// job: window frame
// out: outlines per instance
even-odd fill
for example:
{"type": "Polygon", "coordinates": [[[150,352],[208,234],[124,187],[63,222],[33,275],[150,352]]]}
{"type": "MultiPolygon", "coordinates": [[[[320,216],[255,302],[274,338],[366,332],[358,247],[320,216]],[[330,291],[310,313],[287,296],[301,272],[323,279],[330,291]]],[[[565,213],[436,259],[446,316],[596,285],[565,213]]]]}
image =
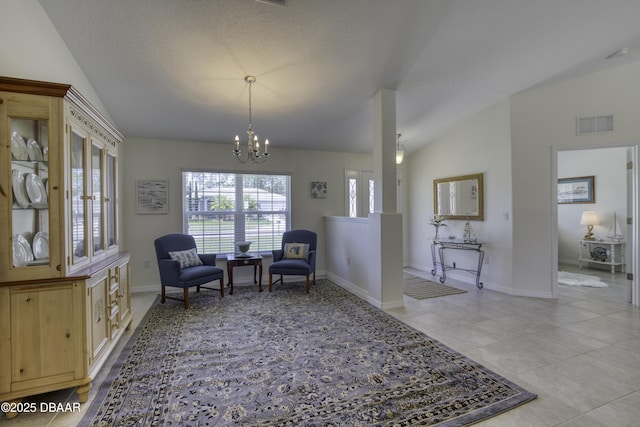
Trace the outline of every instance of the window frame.
{"type": "Polygon", "coordinates": [[[181,172],[182,190],[182,224],[183,233],[194,236],[199,253],[227,254],[237,252],[236,243],[242,241],[250,241],[254,243],[249,251],[253,253],[270,255],[274,249],[280,249],[283,232],[291,229],[291,192],[292,178],[290,173],[233,171],[214,169],[183,168],[181,172]],[[267,192],[259,187],[246,187],[245,182],[249,176],[259,180],[271,177],[284,178],[284,195],[276,192],[267,192]],[[213,211],[206,208],[216,196],[220,204],[222,196],[226,196],[234,207],[230,209],[218,209],[213,211]],[[205,183],[212,181],[200,178],[193,178],[191,174],[216,175],[213,180],[218,179],[218,183],[207,189],[205,183]],[[203,224],[199,233],[194,233],[193,228],[198,228],[197,221],[206,221],[210,219],[214,221],[218,223],[210,228],[203,224]],[[252,193],[256,197],[255,205],[250,205],[246,196],[252,193]],[[195,191],[198,205],[197,211],[189,208],[193,206],[193,195],[195,191]],[[253,217],[257,228],[247,227],[249,216],[253,217]],[[200,183],[203,187],[196,190],[188,186],[194,183],[200,183]],[[271,209],[260,209],[261,202],[271,205],[271,209]],[[234,202],[239,199],[244,201],[239,205],[234,202]],[[226,233],[221,230],[230,226],[226,233]],[[271,223],[266,218],[271,216],[271,223]],[[273,208],[275,203],[279,209],[273,208]],[[193,220],[193,216],[201,218],[193,220]],[[262,200],[260,195],[266,195],[262,200]],[[264,227],[259,226],[264,221],[264,227]],[[285,200],[278,200],[281,196],[285,200]],[[198,199],[200,193],[202,200],[198,199]],[[279,208],[283,205],[284,209],[279,208]]]}

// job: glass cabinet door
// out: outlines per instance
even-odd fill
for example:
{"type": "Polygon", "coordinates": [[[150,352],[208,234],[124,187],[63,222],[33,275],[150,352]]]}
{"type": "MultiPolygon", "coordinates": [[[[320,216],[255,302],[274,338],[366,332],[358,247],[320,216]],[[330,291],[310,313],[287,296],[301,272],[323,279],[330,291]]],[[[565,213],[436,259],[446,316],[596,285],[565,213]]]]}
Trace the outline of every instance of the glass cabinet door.
{"type": "Polygon", "coordinates": [[[86,222],[86,182],[85,165],[87,141],[87,135],[79,129],[72,128],[70,134],[70,186],[71,190],[70,205],[70,217],[71,225],[70,229],[71,237],[71,265],[77,265],[88,259],[88,252],[86,222]]]}
{"type": "Polygon", "coordinates": [[[112,153],[108,152],[106,154],[106,187],[105,191],[106,195],[105,200],[106,229],[107,243],[107,247],[111,248],[118,245],[116,231],[116,182],[117,170],[116,157],[112,153]]]}
{"type": "Polygon", "coordinates": [[[60,254],[56,244],[59,238],[57,210],[58,180],[54,169],[57,165],[56,161],[57,143],[48,144],[56,137],[57,125],[51,120],[52,110],[56,110],[56,104],[50,103],[48,97],[32,95],[0,93],[2,108],[0,112],[0,138],[3,143],[0,186],[9,190],[0,192],[3,199],[1,219],[2,255],[0,280],[22,280],[37,279],[58,274],[60,254]]]}
{"type": "Polygon", "coordinates": [[[13,267],[18,268],[49,264],[49,217],[48,184],[49,169],[48,162],[45,158],[48,154],[47,145],[48,137],[46,120],[35,120],[11,118],[11,143],[12,151],[11,174],[13,195],[12,220],[12,259],[13,267]]]}
{"type": "Polygon", "coordinates": [[[77,270],[101,257],[105,257],[110,253],[109,249],[117,250],[116,211],[116,154],[109,151],[105,142],[92,135],[81,124],[73,122],[70,126],[70,158],[66,159],[70,167],[70,175],[71,201],[70,209],[71,225],[70,229],[71,249],[69,271],[77,270]]]}
{"type": "Polygon", "coordinates": [[[91,195],[90,200],[92,207],[91,211],[92,217],[92,238],[93,242],[92,249],[92,256],[104,250],[103,204],[103,200],[104,194],[102,186],[103,180],[103,166],[102,157],[103,151],[100,146],[92,143],[91,150],[91,195]]]}

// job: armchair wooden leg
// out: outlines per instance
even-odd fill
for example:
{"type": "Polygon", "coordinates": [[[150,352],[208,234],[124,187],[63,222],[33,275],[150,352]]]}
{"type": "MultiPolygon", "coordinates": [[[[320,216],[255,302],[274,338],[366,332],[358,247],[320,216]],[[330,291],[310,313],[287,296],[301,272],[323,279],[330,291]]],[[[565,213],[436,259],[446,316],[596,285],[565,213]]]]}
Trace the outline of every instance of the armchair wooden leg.
{"type": "Polygon", "coordinates": [[[310,293],[309,280],[309,275],[307,275],[306,278],[306,293],[308,294],[310,293]]]}
{"type": "Polygon", "coordinates": [[[224,283],[223,278],[220,278],[220,290],[221,298],[225,297],[224,296],[224,283]]]}
{"type": "Polygon", "coordinates": [[[165,287],[163,284],[161,287],[161,303],[164,304],[166,300],[166,294],[165,287]]]}
{"type": "Polygon", "coordinates": [[[316,285],[316,274],[314,270],[313,275],[313,284],[316,285]]]}
{"type": "Polygon", "coordinates": [[[270,272],[269,277],[269,292],[273,291],[272,290],[272,275],[270,272]]]}
{"type": "Polygon", "coordinates": [[[197,292],[200,292],[200,285],[198,285],[197,288],[197,292]]]}
{"type": "Polygon", "coordinates": [[[184,288],[184,301],[185,309],[188,309],[189,307],[189,290],[188,288],[184,288]]]}

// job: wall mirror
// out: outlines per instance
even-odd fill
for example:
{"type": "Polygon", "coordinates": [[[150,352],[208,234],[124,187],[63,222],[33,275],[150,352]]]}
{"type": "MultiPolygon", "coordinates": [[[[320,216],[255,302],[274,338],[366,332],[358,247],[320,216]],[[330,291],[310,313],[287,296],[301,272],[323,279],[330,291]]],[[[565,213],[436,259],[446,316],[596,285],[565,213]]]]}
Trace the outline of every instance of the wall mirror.
{"type": "Polygon", "coordinates": [[[446,219],[477,220],[482,221],[484,217],[483,188],[483,173],[469,175],[459,176],[434,180],[434,214],[443,216],[446,219]]]}

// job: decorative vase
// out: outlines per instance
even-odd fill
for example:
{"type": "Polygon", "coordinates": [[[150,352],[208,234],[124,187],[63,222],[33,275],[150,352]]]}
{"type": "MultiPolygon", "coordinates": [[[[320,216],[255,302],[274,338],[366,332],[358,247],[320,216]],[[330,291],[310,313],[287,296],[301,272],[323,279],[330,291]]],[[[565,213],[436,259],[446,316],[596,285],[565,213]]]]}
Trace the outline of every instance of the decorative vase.
{"type": "Polygon", "coordinates": [[[237,242],[236,244],[237,248],[237,252],[241,253],[239,254],[245,256],[246,256],[252,242],[246,241],[244,242],[237,242]]]}
{"type": "Polygon", "coordinates": [[[464,242],[469,243],[473,243],[477,242],[477,238],[473,229],[468,219],[467,221],[464,230],[464,236],[463,238],[464,242]]]}

